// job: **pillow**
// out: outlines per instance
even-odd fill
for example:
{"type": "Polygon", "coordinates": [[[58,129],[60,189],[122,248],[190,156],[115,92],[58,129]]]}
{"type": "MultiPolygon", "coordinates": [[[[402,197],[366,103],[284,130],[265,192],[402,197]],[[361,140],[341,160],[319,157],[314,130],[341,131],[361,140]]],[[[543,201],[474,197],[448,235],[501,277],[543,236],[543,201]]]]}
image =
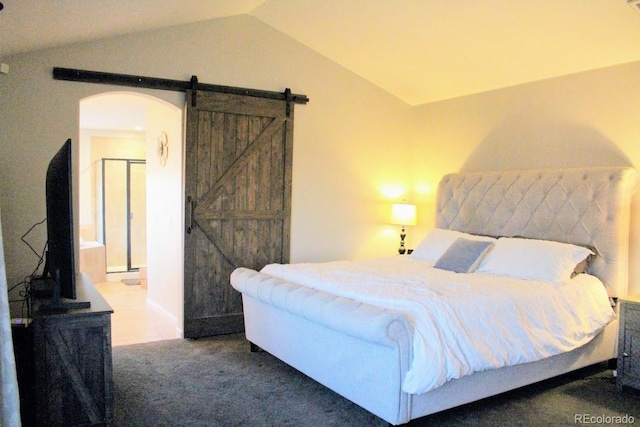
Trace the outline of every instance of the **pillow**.
{"type": "MultiPolygon", "coordinates": [[[[579,274],[586,273],[590,266],[597,253],[596,249],[594,247],[587,245],[581,245],[589,250],[590,252],[585,259],[579,262],[575,267],[571,275],[571,279],[572,278],[579,274]]],[[[528,239],[528,237],[520,236],[513,236],[513,238],[517,238],[528,239]]]]}
{"type": "Polygon", "coordinates": [[[572,277],[573,272],[579,264],[593,254],[590,249],[575,245],[551,241],[532,239],[510,238],[499,238],[493,248],[482,261],[476,271],[492,274],[510,276],[525,279],[557,283],[563,283],[572,277]]]}
{"type": "Polygon", "coordinates": [[[429,232],[412,253],[411,256],[417,259],[432,261],[438,260],[449,247],[459,238],[478,241],[486,241],[493,242],[497,239],[490,237],[473,235],[458,231],[438,228],[435,228],[429,231],[429,232]]]}
{"type": "Polygon", "coordinates": [[[458,273],[471,273],[479,264],[483,257],[491,248],[494,244],[489,241],[471,240],[463,238],[458,238],[443,254],[436,262],[434,266],[436,268],[452,271],[458,273]]]}

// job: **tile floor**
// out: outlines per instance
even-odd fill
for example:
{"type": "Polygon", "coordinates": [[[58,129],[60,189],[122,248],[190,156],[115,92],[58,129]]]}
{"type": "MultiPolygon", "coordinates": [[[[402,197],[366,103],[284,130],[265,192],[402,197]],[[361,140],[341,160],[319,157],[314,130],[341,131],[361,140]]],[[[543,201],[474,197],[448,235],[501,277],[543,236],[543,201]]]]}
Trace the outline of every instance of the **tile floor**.
{"type": "Polygon", "coordinates": [[[121,282],[104,282],[96,284],[96,288],[112,307],[114,311],[111,318],[112,334],[112,345],[117,346],[171,339],[180,338],[171,319],[167,319],[167,315],[154,309],[146,303],[147,290],[138,285],[129,286],[121,282]]]}

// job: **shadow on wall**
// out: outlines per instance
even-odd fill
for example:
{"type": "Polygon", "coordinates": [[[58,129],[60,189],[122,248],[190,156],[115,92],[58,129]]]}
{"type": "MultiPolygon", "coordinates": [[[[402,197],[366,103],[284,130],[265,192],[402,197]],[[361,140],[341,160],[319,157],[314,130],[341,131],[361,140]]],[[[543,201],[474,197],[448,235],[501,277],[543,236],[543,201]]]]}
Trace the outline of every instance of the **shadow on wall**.
{"type": "Polygon", "coordinates": [[[616,144],[592,128],[566,123],[540,123],[536,124],[513,121],[505,123],[487,135],[469,156],[461,168],[462,171],[506,170],[527,169],[546,169],[580,167],[617,166],[633,166],[631,160],[618,148],[616,144]]]}
{"type": "MultiPolygon", "coordinates": [[[[616,143],[592,128],[569,123],[525,123],[521,121],[506,122],[489,133],[468,157],[460,170],[465,172],[499,170],[522,170],[585,167],[615,166],[634,167],[626,154],[619,149],[616,143]]],[[[640,287],[634,284],[640,283],[640,245],[633,237],[630,241],[629,256],[629,294],[640,293],[640,287]]],[[[630,236],[640,236],[640,191],[636,191],[632,199],[630,229],[630,236]]]]}

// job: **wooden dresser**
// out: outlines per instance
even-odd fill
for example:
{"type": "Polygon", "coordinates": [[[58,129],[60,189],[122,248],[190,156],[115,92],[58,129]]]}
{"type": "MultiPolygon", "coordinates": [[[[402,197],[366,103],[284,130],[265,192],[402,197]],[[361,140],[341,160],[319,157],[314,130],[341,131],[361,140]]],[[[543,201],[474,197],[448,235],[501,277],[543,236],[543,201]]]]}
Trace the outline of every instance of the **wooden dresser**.
{"type": "Polygon", "coordinates": [[[621,299],[620,314],[620,322],[618,352],[617,369],[617,386],[620,391],[626,386],[635,388],[640,390],[640,295],[621,299]]]}
{"type": "Polygon", "coordinates": [[[36,420],[37,425],[48,426],[111,425],[113,416],[112,352],[111,345],[111,314],[113,310],[95,288],[86,274],[77,276],[77,301],[91,301],[91,307],[54,313],[42,313],[38,311],[39,305],[47,300],[32,299],[33,313],[31,327],[33,338],[33,359],[35,374],[34,384],[36,420]]]}

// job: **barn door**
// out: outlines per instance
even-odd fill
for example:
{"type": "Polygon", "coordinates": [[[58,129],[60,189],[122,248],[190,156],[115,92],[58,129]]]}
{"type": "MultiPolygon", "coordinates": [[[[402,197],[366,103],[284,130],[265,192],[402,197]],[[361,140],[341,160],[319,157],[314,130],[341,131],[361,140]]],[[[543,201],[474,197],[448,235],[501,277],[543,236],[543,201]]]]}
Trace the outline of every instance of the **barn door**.
{"type": "Polygon", "coordinates": [[[187,92],[186,120],[185,187],[186,206],[185,219],[187,229],[185,240],[184,336],[190,338],[239,332],[244,328],[240,294],[231,287],[229,277],[234,268],[242,266],[258,269],[269,263],[289,261],[292,160],[293,104],[287,105],[286,101],[198,90],[195,100],[191,91],[187,92]]]}

